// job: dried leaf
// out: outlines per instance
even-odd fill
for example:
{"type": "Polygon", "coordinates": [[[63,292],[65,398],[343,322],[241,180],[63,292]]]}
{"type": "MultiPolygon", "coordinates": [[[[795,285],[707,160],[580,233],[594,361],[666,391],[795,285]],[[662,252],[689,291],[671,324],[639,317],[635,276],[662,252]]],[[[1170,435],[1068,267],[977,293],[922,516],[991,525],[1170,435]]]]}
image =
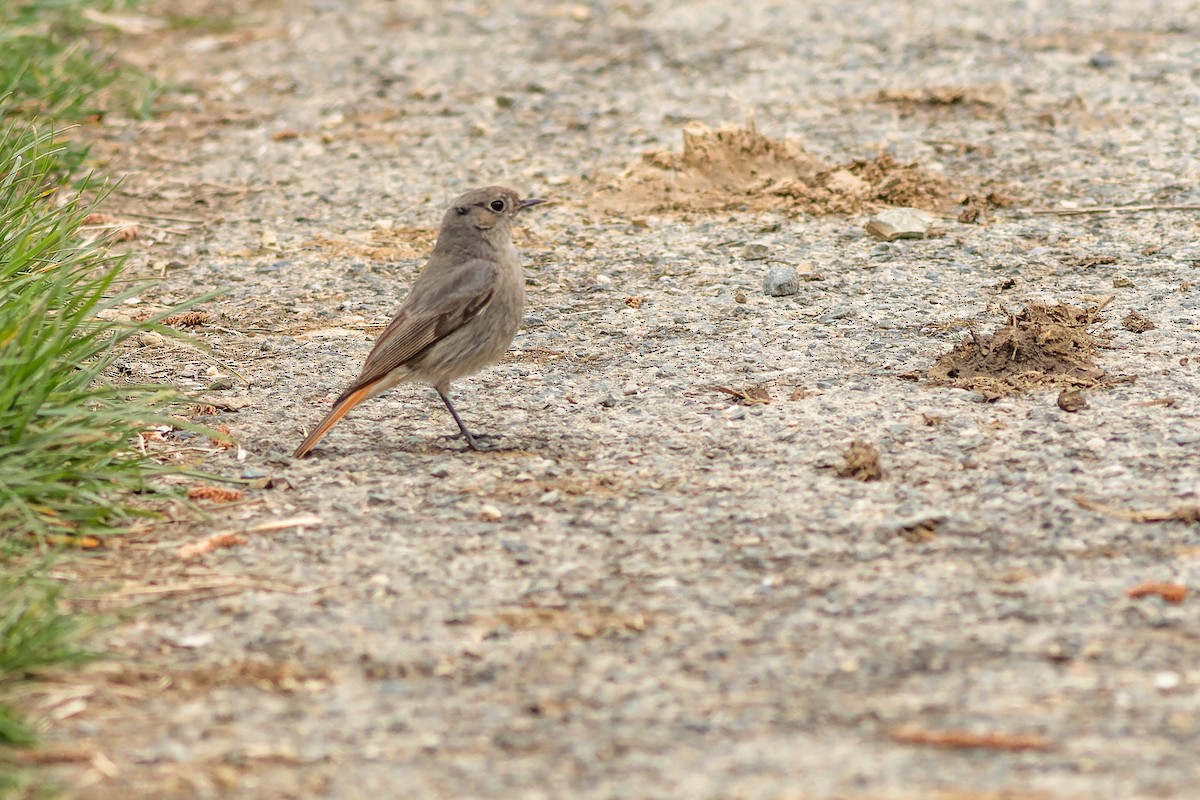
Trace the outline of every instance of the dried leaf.
{"type": "Polygon", "coordinates": [[[239,534],[228,532],[222,532],[210,536],[200,541],[181,546],[177,553],[178,557],[185,560],[209,553],[217,549],[244,545],[248,543],[248,538],[239,534]]]}
{"type": "Polygon", "coordinates": [[[172,315],[167,317],[163,320],[163,324],[167,326],[175,326],[179,325],[187,327],[194,327],[206,323],[210,321],[210,315],[206,312],[191,311],[181,314],[172,315]]]}
{"type": "Polygon", "coordinates": [[[850,478],[862,481],[880,480],[883,475],[880,453],[877,447],[873,444],[864,440],[857,439],[852,441],[843,453],[843,465],[836,470],[837,477],[850,478]]]}
{"type": "Polygon", "coordinates": [[[1180,583],[1166,582],[1145,581],[1126,590],[1125,595],[1132,599],[1138,599],[1149,596],[1158,596],[1167,603],[1176,604],[1182,603],[1187,597],[1187,588],[1180,583]]]}
{"type": "Polygon", "coordinates": [[[200,500],[212,500],[216,502],[231,502],[242,499],[243,493],[239,490],[230,489],[209,485],[198,485],[189,489],[187,495],[189,499],[200,500]]]}
{"type": "Polygon", "coordinates": [[[718,386],[712,387],[716,390],[732,396],[745,405],[749,405],[768,404],[772,402],[772,398],[767,387],[763,385],[747,387],[746,389],[736,389],[728,387],[718,386]]]}

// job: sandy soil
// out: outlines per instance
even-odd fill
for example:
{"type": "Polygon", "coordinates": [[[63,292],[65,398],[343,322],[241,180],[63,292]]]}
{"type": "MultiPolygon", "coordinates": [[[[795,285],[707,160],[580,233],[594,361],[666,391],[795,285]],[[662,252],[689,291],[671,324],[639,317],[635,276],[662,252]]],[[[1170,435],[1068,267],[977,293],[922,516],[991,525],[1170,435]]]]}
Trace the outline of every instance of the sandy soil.
{"type": "Polygon", "coordinates": [[[126,362],[130,380],[167,380],[205,392],[195,418],[229,429],[238,447],[168,431],[158,450],[243,485],[195,479],[197,514],[183,507],[63,572],[110,593],[81,605],[121,612],[101,641],[116,657],[39,691],[28,702],[51,719],[46,752],[77,798],[493,797],[498,798],[1187,798],[1200,786],[1200,604],[1185,592],[1200,568],[1199,279],[1200,5],[1194,2],[939,2],[691,3],[291,2],[165,7],[198,20],[131,38],[126,55],[164,77],[159,116],[147,123],[111,118],[89,130],[103,169],[127,176],[106,211],[129,225],[135,272],[162,277],[131,313],[216,290],[185,325],[208,353],[148,336],[126,362]],[[447,201],[467,188],[496,182],[557,201],[530,214],[516,240],[528,263],[529,315],[505,362],[453,388],[468,424],[499,437],[488,453],[467,453],[433,391],[407,386],[358,408],[303,462],[288,455],[348,380],[422,264],[447,201]],[[880,242],[863,229],[871,214],[891,204],[917,205],[937,217],[927,239],[880,242]],[[768,296],[762,280],[773,266],[797,268],[796,294],[768,296]],[[217,532],[229,534],[213,552],[179,551],[217,532]]]}

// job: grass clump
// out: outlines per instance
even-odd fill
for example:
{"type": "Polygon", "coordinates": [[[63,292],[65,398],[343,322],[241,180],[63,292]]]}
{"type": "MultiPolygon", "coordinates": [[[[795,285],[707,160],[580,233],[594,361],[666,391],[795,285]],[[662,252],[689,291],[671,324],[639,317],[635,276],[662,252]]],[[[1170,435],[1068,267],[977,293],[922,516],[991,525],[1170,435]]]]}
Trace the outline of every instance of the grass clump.
{"type": "MultiPolygon", "coordinates": [[[[60,609],[60,590],[41,576],[41,566],[0,576],[0,687],[22,678],[34,670],[47,666],[78,664],[93,658],[93,654],[74,645],[84,626],[80,620],[65,613],[60,609]]],[[[34,733],[28,724],[9,706],[0,703],[0,745],[28,745],[34,742],[34,733]]]]}
{"type": "MultiPolygon", "coordinates": [[[[147,490],[148,477],[171,470],[132,445],[147,426],[168,423],[168,407],[182,398],[169,386],[127,384],[121,376],[121,356],[131,338],[147,330],[170,333],[158,323],[181,306],[136,324],[120,311],[135,289],[123,277],[124,259],[81,235],[81,226],[106,193],[88,177],[76,180],[87,149],[61,134],[65,124],[102,117],[103,92],[128,73],[113,63],[89,18],[89,11],[126,12],[130,4],[93,0],[0,0],[0,695],[9,698],[16,685],[46,666],[76,663],[90,657],[74,644],[87,624],[64,611],[59,586],[45,577],[53,552],[44,545],[82,541],[84,534],[112,530],[146,510],[138,494],[147,490]],[[41,543],[48,556],[35,556],[29,544],[41,543]]],[[[34,731],[10,705],[0,704],[0,796],[42,796],[45,783],[19,767],[9,747],[31,743],[34,731]]]]}
{"type": "Polygon", "coordinates": [[[15,122],[0,137],[0,254],[0,442],[0,540],[23,534],[71,534],[123,522],[138,510],[126,499],[145,487],[145,476],[158,465],[132,450],[129,442],[148,426],[165,421],[165,405],[178,397],[169,386],[120,385],[112,381],[123,342],[141,331],[157,327],[158,318],[134,325],[118,311],[135,289],[118,287],[124,259],[113,257],[98,244],[84,242],[77,231],[92,208],[76,198],[61,200],[54,178],[60,147],[50,132],[36,133],[15,122]]]}
{"type": "Polygon", "coordinates": [[[8,97],[5,115],[19,114],[27,118],[45,118],[61,121],[74,121],[102,113],[99,101],[102,91],[120,78],[125,72],[103,49],[94,25],[87,20],[88,10],[105,12],[113,10],[118,4],[93,0],[0,0],[0,97],[8,97]]]}

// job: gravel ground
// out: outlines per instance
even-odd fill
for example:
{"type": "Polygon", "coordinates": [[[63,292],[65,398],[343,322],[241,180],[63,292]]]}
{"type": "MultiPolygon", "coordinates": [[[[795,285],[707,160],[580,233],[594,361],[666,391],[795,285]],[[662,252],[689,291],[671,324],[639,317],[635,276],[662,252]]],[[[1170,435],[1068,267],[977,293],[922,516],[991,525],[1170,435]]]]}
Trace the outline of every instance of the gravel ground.
{"type": "Polygon", "coordinates": [[[105,170],[129,174],[110,212],[140,220],[135,267],[165,276],[146,306],[220,289],[196,333],[214,357],[152,340],[129,358],[130,373],[207,390],[240,446],[206,456],[204,470],[272,482],[236,502],[131,536],[118,551],[77,569],[132,607],[103,640],[119,660],[96,666],[41,699],[55,716],[49,746],[96,753],[57,772],[79,797],[755,798],[1190,798],[1200,783],[1200,603],[1125,594],[1143,581],[1197,583],[1200,529],[1185,507],[1199,503],[1200,215],[1192,210],[1037,215],[1121,204],[1200,204],[1200,5],[1195,2],[882,2],[391,3],[285,2],[208,5],[198,25],[138,36],[128,51],[167,79],[160,116],[144,124],[112,119],[94,130],[105,170]],[[500,436],[490,453],[467,452],[434,392],[407,386],[358,407],[302,462],[288,455],[356,370],[427,254],[444,206],[462,190],[492,182],[557,200],[528,214],[516,243],[528,262],[529,315],[505,362],[454,387],[455,404],[473,428],[500,436]],[[869,214],[811,216],[787,207],[614,213],[610,201],[644,150],[680,151],[685,124],[742,124],[750,112],[761,135],[796,140],[831,165],[891,153],[968,194],[1008,197],[970,225],[943,208],[931,238],[881,244],[863,231],[869,214]],[[1030,300],[1095,307],[1107,298],[1098,363],[1111,379],[1083,393],[1089,407],[1071,414],[1050,388],[998,399],[913,379],[972,329],[984,334],[1030,300]],[[321,522],[250,534],[248,543],[181,562],[174,549],[212,532],[311,514],[321,522]],[[853,439],[878,448],[884,476],[869,483],[837,476],[853,439]],[[764,274],[782,263],[808,277],[790,297],[763,294],[764,274]],[[742,403],[716,386],[769,394],[771,403],[742,403]],[[1157,326],[1137,334],[1120,323],[1133,310],[1157,326]]]}

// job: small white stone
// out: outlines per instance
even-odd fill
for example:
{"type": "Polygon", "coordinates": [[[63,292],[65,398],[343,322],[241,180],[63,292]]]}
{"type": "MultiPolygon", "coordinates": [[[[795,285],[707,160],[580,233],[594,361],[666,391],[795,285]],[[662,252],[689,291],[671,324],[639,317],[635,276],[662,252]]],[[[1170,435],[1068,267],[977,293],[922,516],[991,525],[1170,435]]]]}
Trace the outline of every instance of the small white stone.
{"type": "Polygon", "coordinates": [[[1181,677],[1178,673],[1169,671],[1156,673],[1153,680],[1155,689],[1161,692],[1166,693],[1170,692],[1179,687],[1181,683],[1181,677]]]}
{"type": "Polygon", "coordinates": [[[503,517],[502,512],[494,506],[489,504],[486,504],[480,507],[479,514],[481,519],[490,522],[499,522],[503,517]]]}
{"type": "Polygon", "coordinates": [[[931,215],[916,208],[894,208],[883,211],[871,218],[865,226],[868,233],[875,237],[884,241],[891,241],[899,239],[924,239],[936,218],[931,215]]]}

